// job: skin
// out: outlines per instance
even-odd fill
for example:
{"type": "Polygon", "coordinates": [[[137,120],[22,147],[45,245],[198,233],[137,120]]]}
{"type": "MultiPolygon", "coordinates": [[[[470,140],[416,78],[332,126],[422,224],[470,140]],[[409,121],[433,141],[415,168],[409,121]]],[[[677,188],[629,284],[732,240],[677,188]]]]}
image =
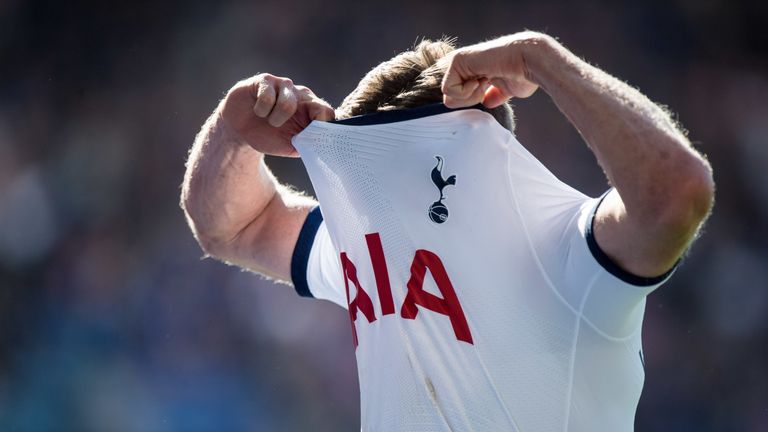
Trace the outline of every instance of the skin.
{"type": "Polygon", "coordinates": [[[615,188],[598,208],[594,224],[595,239],[603,251],[621,268],[639,276],[652,277],[668,271],[685,251],[709,213],[714,199],[714,185],[709,164],[696,152],[666,112],[635,89],[583,61],[550,37],[539,33],[523,32],[459,50],[448,59],[449,67],[442,85],[446,105],[452,107],[467,106],[481,102],[490,107],[497,106],[512,97],[525,98],[542,88],[581,134],[615,188]]]}
{"type": "Polygon", "coordinates": [[[290,281],[290,261],[299,232],[309,211],[316,202],[278,183],[264,162],[264,155],[299,157],[290,140],[313,120],[327,121],[334,119],[334,111],[326,102],[316,96],[307,87],[294,85],[290,79],[261,74],[237,83],[228,93],[201,129],[190,152],[182,190],[181,204],[197,240],[207,255],[281,281],[290,281]]]}
{"type": "MultiPolygon", "coordinates": [[[[522,32],[453,51],[444,61],[448,67],[442,86],[445,104],[453,108],[481,103],[494,108],[512,97],[527,98],[540,88],[547,93],[581,134],[615,188],[600,205],[594,223],[595,238],[603,251],[625,270],[639,276],[654,277],[670,269],[687,248],[710,211],[715,193],[710,166],[693,148],[665,111],[624,83],[579,59],[550,36],[532,32],[522,32]]],[[[283,281],[290,281],[290,260],[300,229],[314,201],[280,185],[264,164],[264,154],[292,157],[298,156],[289,139],[313,120],[333,120],[333,109],[305,87],[295,86],[289,79],[263,74],[242,81],[233,87],[201,130],[190,153],[182,191],[182,204],[195,236],[207,254],[283,281]]]]}

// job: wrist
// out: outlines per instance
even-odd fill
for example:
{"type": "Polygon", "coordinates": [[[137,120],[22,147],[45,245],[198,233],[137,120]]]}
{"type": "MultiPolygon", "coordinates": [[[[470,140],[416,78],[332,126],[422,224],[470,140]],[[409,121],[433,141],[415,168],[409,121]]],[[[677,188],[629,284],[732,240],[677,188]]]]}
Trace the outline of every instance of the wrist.
{"type": "Polygon", "coordinates": [[[226,147],[233,150],[247,148],[261,154],[250,146],[246,139],[227,119],[219,109],[211,117],[206,124],[208,131],[208,135],[213,142],[217,143],[217,145],[226,147]]]}
{"type": "Polygon", "coordinates": [[[525,65],[525,70],[526,78],[539,86],[546,91],[549,86],[553,83],[557,76],[569,62],[569,57],[573,55],[564,47],[552,37],[541,33],[536,33],[531,35],[523,46],[523,57],[525,65]]]}

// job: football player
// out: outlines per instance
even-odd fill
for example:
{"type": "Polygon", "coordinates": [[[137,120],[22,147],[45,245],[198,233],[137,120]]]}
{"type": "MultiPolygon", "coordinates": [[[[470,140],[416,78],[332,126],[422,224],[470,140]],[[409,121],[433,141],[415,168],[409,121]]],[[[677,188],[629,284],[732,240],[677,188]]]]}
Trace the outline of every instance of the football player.
{"type": "Polygon", "coordinates": [[[300,295],[330,300],[346,309],[351,321],[361,387],[363,430],[631,431],[644,377],[640,335],[646,296],[669,278],[711,210],[714,189],[710,167],[667,113],[631,87],[579,58],[550,36],[525,31],[456,50],[449,41],[426,41],[371,70],[337,110],[292,80],[263,73],[235,84],[206,122],[191,149],[181,200],[196,239],[208,255],[292,284],[300,295]],[[516,140],[509,99],[528,97],[541,87],[579,131],[612,185],[600,198],[590,198],[559,181],[516,140]],[[264,162],[264,154],[303,158],[321,205],[277,182],[264,162]]]}

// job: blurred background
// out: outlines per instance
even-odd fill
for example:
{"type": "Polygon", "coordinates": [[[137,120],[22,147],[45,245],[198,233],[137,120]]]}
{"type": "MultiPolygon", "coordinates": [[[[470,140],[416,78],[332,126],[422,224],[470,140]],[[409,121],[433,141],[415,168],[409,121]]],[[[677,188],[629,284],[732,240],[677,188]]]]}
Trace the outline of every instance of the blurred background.
{"type": "MultiPolygon", "coordinates": [[[[670,107],[714,166],[718,201],[705,232],[673,279],[648,299],[644,335],[647,377],[637,416],[637,431],[768,431],[768,30],[768,2],[712,0],[641,1],[636,3],[551,1],[423,2],[297,1],[0,1],[0,431],[359,431],[359,394],[350,330],[345,311],[329,303],[298,298],[290,288],[202,257],[177,204],[186,155],[196,133],[225,91],[239,79],[264,71],[291,77],[337,105],[370,67],[411,46],[418,37],[458,36],[463,45],[526,28],[549,32],[582,57],[640,88],[653,100],[670,107]]],[[[519,139],[562,179],[594,197],[607,189],[604,176],[580,138],[542,91],[527,100],[515,101],[519,139]]],[[[312,191],[300,160],[269,160],[281,181],[312,191]]]]}

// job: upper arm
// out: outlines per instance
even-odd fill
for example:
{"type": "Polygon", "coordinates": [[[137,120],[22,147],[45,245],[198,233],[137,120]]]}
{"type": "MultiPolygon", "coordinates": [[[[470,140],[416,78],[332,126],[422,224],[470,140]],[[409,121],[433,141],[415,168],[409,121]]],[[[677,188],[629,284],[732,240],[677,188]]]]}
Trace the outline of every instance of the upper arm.
{"type": "Polygon", "coordinates": [[[600,247],[610,259],[627,272],[644,277],[652,277],[665,273],[679,260],[695,237],[708,209],[703,213],[694,209],[695,205],[689,196],[682,195],[665,205],[659,206],[654,210],[639,212],[643,216],[637,216],[628,211],[618,191],[614,188],[604,199],[596,213],[593,226],[595,238],[600,247]]]}
{"type": "Polygon", "coordinates": [[[244,229],[223,252],[216,255],[228,262],[279,280],[292,283],[300,296],[329,300],[346,308],[347,302],[341,270],[339,256],[332,242],[318,205],[315,201],[297,194],[287,189],[282,189],[270,202],[261,215],[244,229]]]}
{"type": "Polygon", "coordinates": [[[277,191],[262,212],[231,240],[224,244],[218,245],[209,253],[227,262],[281,281],[291,281],[291,260],[300,232],[310,210],[317,205],[315,201],[279,185],[277,191]]]}

